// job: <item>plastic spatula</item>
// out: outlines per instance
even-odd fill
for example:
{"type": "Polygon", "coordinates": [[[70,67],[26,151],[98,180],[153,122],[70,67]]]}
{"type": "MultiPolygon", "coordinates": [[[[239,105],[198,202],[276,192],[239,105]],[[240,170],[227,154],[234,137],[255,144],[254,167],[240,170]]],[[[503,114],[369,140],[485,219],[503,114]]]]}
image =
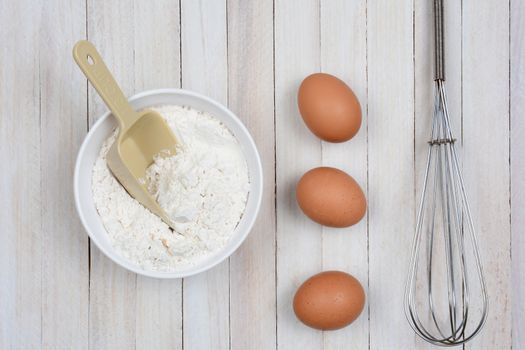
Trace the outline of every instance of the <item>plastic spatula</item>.
{"type": "Polygon", "coordinates": [[[147,189],[147,183],[138,179],[145,179],[146,169],[154,162],[154,157],[160,155],[175,155],[177,140],[169,127],[161,115],[153,111],[149,110],[138,112],[133,110],[96,49],[89,41],[81,40],[74,46],[73,55],[76,62],[118,121],[119,125],[119,133],[116,140],[108,152],[106,157],[108,166],[110,170],[131,196],[159,217],[169,226],[173,229],[173,224],[169,217],[150,194],[147,189]]]}

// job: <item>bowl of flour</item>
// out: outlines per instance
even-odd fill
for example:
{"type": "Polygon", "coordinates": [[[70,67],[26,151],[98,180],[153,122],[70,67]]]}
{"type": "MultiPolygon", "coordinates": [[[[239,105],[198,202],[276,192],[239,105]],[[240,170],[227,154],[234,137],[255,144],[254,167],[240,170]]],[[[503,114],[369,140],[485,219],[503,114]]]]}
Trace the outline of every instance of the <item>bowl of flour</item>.
{"type": "Polygon", "coordinates": [[[147,276],[161,278],[181,278],[207,270],[229,257],[242,243],[252,228],[258,213],[262,196],[262,166],[256,146],[248,131],[242,123],[230,110],[209,98],[189,91],[176,89],[164,89],[144,92],[130,98],[131,105],[137,110],[146,108],[155,110],[163,116],[173,131],[178,142],[176,155],[159,155],[148,169],[143,180],[150,192],[173,221],[174,227],[170,228],[159,218],[132,198],[109,171],[106,162],[106,154],[115,140],[117,123],[109,112],[100,118],[91,129],[82,145],[77,158],[74,180],[74,190],[77,212],[90,238],[105,255],[124,268],[147,276]]]}

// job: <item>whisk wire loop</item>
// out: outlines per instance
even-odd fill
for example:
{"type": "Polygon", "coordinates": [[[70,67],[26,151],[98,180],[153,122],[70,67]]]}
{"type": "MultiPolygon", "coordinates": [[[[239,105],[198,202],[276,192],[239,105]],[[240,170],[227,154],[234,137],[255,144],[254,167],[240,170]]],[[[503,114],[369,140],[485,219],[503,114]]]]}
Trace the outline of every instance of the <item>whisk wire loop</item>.
{"type": "Polygon", "coordinates": [[[465,343],[478,334],[486,321],[488,306],[488,301],[478,245],[455,144],[451,129],[446,96],[443,79],[436,81],[436,92],[434,110],[421,199],[416,222],[416,230],[412,250],[412,254],[405,293],[405,312],[410,325],[420,337],[435,345],[452,346],[465,343]],[[479,288],[481,297],[480,304],[480,315],[475,320],[470,316],[472,284],[479,288]],[[446,316],[441,318],[436,308],[436,298],[440,297],[447,305],[446,316]],[[422,278],[426,283],[426,298],[416,298],[417,291],[425,290],[418,285],[422,278]],[[444,271],[441,275],[436,261],[440,252],[444,257],[444,271]],[[423,301],[430,308],[422,320],[419,304],[423,301]],[[426,277],[421,271],[420,258],[426,263],[426,277]],[[475,266],[475,281],[469,274],[469,269],[475,266]],[[422,242],[426,242],[426,254],[422,251],[422,242]],[[446,288],[440,282],[439,277],[445,278],[446,288]]]}

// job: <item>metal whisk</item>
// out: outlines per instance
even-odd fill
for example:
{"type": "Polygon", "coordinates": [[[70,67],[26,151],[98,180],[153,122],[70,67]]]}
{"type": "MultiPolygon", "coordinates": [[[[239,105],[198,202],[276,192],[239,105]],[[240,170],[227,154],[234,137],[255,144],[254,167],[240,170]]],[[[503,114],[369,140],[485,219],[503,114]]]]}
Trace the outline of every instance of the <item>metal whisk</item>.
{"type": "Polygon", "coordinates": [[[435,100],[431,135],[420,206],[418,213],[416,229],[404,301],[405,312],[410,325],[419,336],[430,343],[443,346],[452,346],[466,343],[481,331],[487,317],[488,302],[486,289],[474,225],[472,220],[460,166],[451,129],[445,90],[444,59],[444,27],[443,0],[434,0],[435,50],[435,100]],[[440,264],[438,260],[444,260],[445,264],[440,264]],[[440,302],[444,307],[439,309],[440,302]]]}

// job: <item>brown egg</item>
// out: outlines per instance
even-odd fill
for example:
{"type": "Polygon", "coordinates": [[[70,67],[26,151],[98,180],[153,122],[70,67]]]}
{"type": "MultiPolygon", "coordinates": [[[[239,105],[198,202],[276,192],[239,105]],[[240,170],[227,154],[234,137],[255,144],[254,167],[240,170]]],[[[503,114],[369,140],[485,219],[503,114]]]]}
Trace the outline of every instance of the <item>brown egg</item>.
{"type": "Polygon", "coordinates": [[[364,308],[365,300],[365,293],[359,281],[349,274],[339,271],[328,271],[317,274],[311,277],[302,284],[298,289],[294,297],[293,304],[294,311],[299,320],[308,326],[322,330],[332,330],[341,328],[346,326],[353,322],[360,314],[364,308]]]}
{"type": "Polygon", "coordinates": [[[299,205],[303,212],[311,219],[316,222],[325,226],[336,227],[347,227],[355,224],[361,220],[366,212],[366,199],[363,192],[355,180],[350,176],[341,170],[329,167],[319,167],[311,170],[304,174],[297,184],[296,191],[296,198],[299,205]]]}
{"type": "Polygon", "coordinates": [[[359,102],[352,90],[341,80],[334,76],[322,73],[317,73],[309,76],[303,80],[299,89],[298,96],[298,106],[303,119],[308,128],[317,136],[325,141],[334,142],[343,142],[352,138],[358,131],[361,125],[361,110],[359,102]]]}

